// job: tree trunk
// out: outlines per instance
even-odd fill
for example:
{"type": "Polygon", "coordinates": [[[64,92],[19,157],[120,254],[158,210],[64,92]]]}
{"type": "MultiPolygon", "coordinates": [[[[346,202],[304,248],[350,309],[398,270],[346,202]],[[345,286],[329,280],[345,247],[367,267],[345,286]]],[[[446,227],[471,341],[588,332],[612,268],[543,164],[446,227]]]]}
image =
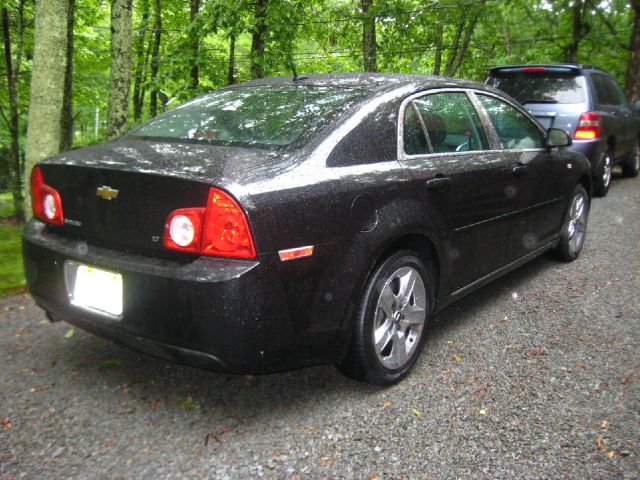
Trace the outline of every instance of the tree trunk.
{"type": "Polygon", "coordinates": [[[452,76],[453,67],[458,53],[459,44],[462,34],[466,20],[466,16],[463,16],[460,21],[457,27],[454,39],[448,52],[447,61],[444,72],[445,76],[452,76]]]}
{"type": "Polygon", "coordinates": [[[375,15],[371,14],[370,10],[373,4],[373,0],[361,0],[362,21],[363,35],[363,47],[364,71],[369,72],[377,72],[376,36],[376,20],[375,15]]]}
{"type": "Polygon", "coordinates": [[[75,0],[68,0],[67,31],[67,61],[64,84],[63,111],[61,121],[62,136],[61,139],[60,151],[66,151],[72,149],[74,134],[74,121],[72,96],[73,88],[73,65],[74,41],[75,0]]]}
{"type": "Polygon", "coordinates": [[[144,101],[144,95],[142,89],[142,83],[145,76],[148,62],[148,55],[145,55],[145,51],[146,37],[148,28],[149,12],[149,0],[142,0],[141,4],[142,18],[141,23],[136,40],[136,65],[134,79],[133,104],[134,112],[134,121],[140,120],[144,101]]]}
{"type": "MultiPolygon", "coordinates": [[[[60,121],[63,103],[67,45],[67,0],[36,0],[36,11],[32,75],[31,80],[28,128],[26,143],[26,175],[30,174],[32,166],[42,159],[58,153],[61,141],[61,130],[60,121]]],[[[30,196],[26,196],[26,215],[31,216],[30,196]]]]}
{"type": "Polygon", "coordinates": [[[132,40],[132,0],[111,0],[111,58],[110,67],[109,100],[107,122],[107,139],[113,139],[126,133],[128,122],[129,98],[131,86],[132,40]]]}
{"type": "Polygon", "coordinates": [[[469,24],[466,30],[458,56],[453,68],[450,74],[452,76],[456,74],[460,68],[465,57],[473,32],[478,21],[481,15],[482,9],[482,4],[476,12],[475,16],[471,19],[469,24]]]}
{"type": "Polygon", "coordinates": [[[633,104],[640,99],[640,0],[631,0],[631,6],[635,14],[633,22],[633,27],[630,42],[630,47],[631,53],[627,69],[625,85],[625,93],[627,97],[633,104]]]}
{"type": "Polygon", "coordinates": [[[257,79],[265,77],[264,64],[264,49],[267,30],[266,19],[266,11],[269,1],[270,0],[256,0],[254,15],[254,29],[252,37],[252,44],[250,56],[251,66],[250,68],[252,79],[257,79]]]}
{"type": "MultiPolygon", "coordinates": [[[[13,203],[15,208],[17,220],[22,222],[25,218],[23,201],[20,154],[19,137],[19,126],[18,97],[16,73],[13,67],[11,48],[9,18],[8,10],[5,6],[2,10],[2,23],[4,42],[5,58],[9,103],[9,115],[8,124],[10,135],[9,164],[9,170],[12,176],[12,185],[13,203]]],[[[20,68],[20,64],[16,64],[16,70],[20,68]]]]}
{"type": "Polygon", "coordinates": [[[151,58],[151,84],[152,82],[150,97],[150,116],[155,117],[158,112],[158,92],[157,79],[159,67],[159,53],[161,42],[162,21],[161,12],[162,14],[161,0],[155,0],[154,2],[155,18],[154,25],[153,48],[151,58]]]}
{"type": "Polygon", "coordinates": [[[228,78],[228,85],[232,85],[235,84],[235,46],[236,38],[234,33],[231,33],[230,38],[229,55],[228,78]]]}
{"type": "Polygon", "coordinates": [[[440,22],[437,25],[436,37],[435,54],[433,74],[436,75],[440,75],[442,56],[443,31],[443,26],[440,22]]]}
{"type": "Polygon", "coordinates": [[[191,36],[192,64],[190,73],[191,83],[191,87],[196,93],[199,87],[199,38],[198,31],[195,27],[194,23],[198,15],[200,7],[200,0],[191,0],[190,10],[191,32],[190,36],[191,36]]]}
{"type": "Polygon", "coordinates": [[[565,58],[567,62],[573,63],[578,61],[578,52],[580,43],[586,31],[586,26],[583,21],[584,12],[586,11],[587,5],[583,0],[574,0],[572,8],[572,22],[573,26],[572,41],[566,50],[565,58]]]}
{"type": "Polygon", "coordinates": [[[451,77],[457,73],[463,62],[471,39],[477,23],[483,11],[485,1],[481,1],[467,24],[467,19],[471,15],[465,12],[458,26],[454,40],[447,59],[447,63],[445,71],[445,76],[451,77]]]}

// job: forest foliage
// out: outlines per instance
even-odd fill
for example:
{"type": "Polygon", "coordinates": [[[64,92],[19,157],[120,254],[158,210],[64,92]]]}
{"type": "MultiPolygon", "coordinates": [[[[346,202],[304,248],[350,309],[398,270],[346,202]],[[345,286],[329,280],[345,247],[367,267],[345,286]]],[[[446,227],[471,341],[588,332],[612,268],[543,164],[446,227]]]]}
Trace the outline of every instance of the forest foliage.
{"type": "MultiPolygon", "coordinates": [[[[367,71],[424,73],[484,80],[493,65],[514,63],[577,62],[593,64],[615,75],[631,97],[638,97],[638,64],[640,0],[209,0],[61,0],[67,3],[67,56],[62,127],[61,149],[82,146],[105,140],[109,126],[111,136],[185,100],[222,86],[264,76],[310,73],[367,71]],[[122,72],[129,67],[131,76],[123,93],[122,72]]],[[[48,0],[2,0],[4,62],[0,66],[4,82],[0,90],[0,190],[24,187],[24,154],[34,61],[36,4],[48,0]],[[21,170],[16,183],[15,168],[21,170]]]]}

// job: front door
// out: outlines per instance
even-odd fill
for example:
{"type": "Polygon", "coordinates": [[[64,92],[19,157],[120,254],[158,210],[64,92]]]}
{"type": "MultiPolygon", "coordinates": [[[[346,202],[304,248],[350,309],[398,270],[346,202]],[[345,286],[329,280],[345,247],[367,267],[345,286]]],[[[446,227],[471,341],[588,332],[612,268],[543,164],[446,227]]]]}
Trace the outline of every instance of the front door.
{"type": "Polygon", "coordinates": [[[552,241],[559,231],[562,222],[564,209],[563,180],[568,163],[553,155],[545,146],[545,135],[542,129],[521,110],[503,100],[488,94],[477,93],[476,97],[495,130],[500,146],[511,167],[511,176],[510,187],[513,204],[513,211],[506,256],[508,262],[514,261],[552,241]]]}

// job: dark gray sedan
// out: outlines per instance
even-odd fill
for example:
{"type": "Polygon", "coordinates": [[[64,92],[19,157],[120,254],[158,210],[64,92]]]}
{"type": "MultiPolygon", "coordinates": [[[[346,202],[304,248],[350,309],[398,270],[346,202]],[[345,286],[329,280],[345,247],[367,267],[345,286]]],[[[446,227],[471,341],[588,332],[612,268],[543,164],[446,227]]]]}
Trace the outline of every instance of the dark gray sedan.
{"type": "Polygon", "coordinates": [[[552,248],[564,261],[577,258],[584,242],[591,191],[590,167],[583,156],[566,150],[572,139],[562,129],[545,130],[513,100],[483,84],[424,76],[354,74],[265,79],[222,89],[195,99],[149,122],[116,141],[67,153],[44,161],[33,169],[31,184],[35,219],[26,226],[24,236],[25,269],[31,294],[52,320],[63,320],[151,354],[207,368],[239,373],[264,373],[323,363],[336,363],[343,372],[358,380],[387,385],[403,379],[419,356],[433,315],[459,298],[552,248]]]}

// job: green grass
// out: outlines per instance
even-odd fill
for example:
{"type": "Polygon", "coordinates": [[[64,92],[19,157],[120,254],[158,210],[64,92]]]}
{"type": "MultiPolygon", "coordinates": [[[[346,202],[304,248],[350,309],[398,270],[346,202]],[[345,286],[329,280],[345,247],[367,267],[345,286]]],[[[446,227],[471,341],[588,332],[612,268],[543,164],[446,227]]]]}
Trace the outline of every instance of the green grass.
{"type": "Polygon", "coordinates": [[[12,194],[11,192],[2,192],[0,195],[0,218],[7,218],[13,216],[15,213],[12,194]]]}
{"type": "Polygon", "coordinates": [[[0,298],[21,289],[25,286],[21,249],[21,236],[23,227],[20,225],[15,225],[3,219],[0,219],[0,298]]]}

